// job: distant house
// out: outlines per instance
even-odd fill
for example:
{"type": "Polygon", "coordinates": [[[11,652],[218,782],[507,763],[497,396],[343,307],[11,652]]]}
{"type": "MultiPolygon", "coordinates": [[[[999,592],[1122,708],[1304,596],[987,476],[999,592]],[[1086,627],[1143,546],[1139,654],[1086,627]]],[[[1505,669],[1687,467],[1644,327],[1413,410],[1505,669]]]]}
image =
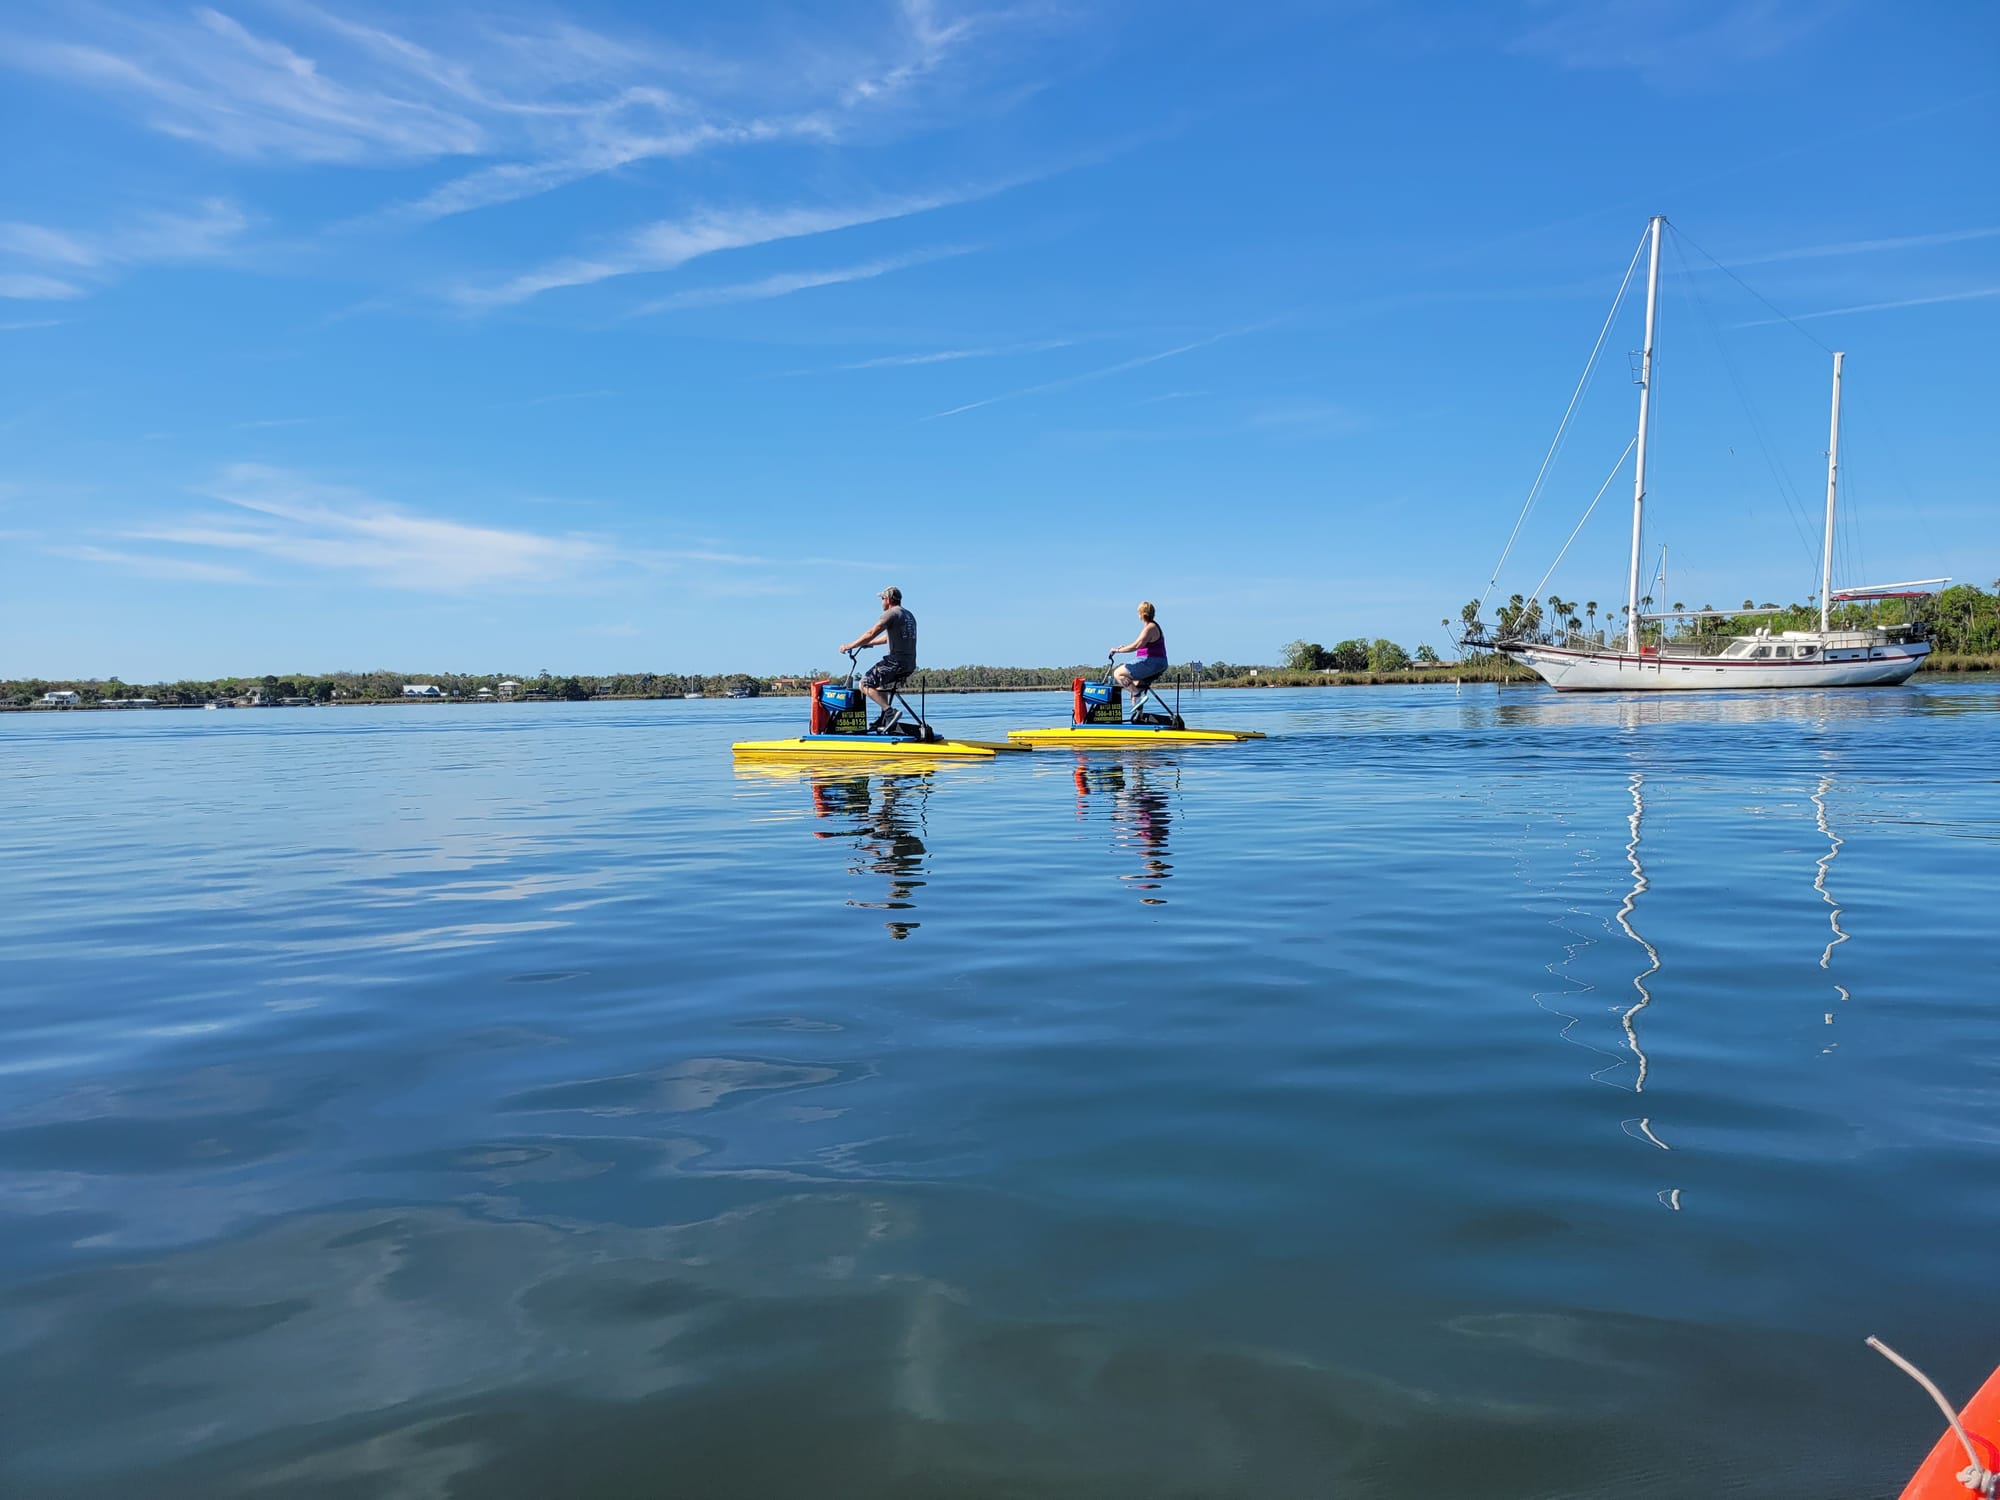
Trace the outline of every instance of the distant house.
{"type": "Polygon", "coordinates": [[[520,681],[512,680],[503,680],[498,683],[498,695],[502,697],[511,697],[518,693],[521,687],[520,681]]]}
{"type": "Polygon", "coordinates": [[[72,690],[53,690],[44,692],[41,701],[44,705],[60,707],[72,707],[79,706],[81,702],[80,692],[72,690]]]}
{"type": "Polygon", "coordinates": [[[435,684],[405,684],[402,689],[402,695],[406,698],[444,698],[445,692],[435,684]]]}

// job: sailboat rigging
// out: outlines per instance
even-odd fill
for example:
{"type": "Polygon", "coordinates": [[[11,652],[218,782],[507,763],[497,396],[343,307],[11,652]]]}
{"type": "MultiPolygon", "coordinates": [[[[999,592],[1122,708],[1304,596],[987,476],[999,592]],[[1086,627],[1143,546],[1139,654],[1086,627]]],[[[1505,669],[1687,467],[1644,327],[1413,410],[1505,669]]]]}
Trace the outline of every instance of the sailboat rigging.
{"type": "Polygon", "coordinates": [[[1663,215],[1650,219],[1644,342],[1637,359],[1638,427],[1632,446],[1634,482],[1626,619],[1622,643],[1614,646],[1601,634],[1579,632],[1571,619],[1566,629],[1543,629],[1537,608],[1517,612],[1490,635],[1469,605],[1464,645],[1498,652],[1531,668],[1553,687],[1563,691],[1732,689],[1893,685],[1906,682],[1932,650],[1926,627],[1920,622],[1834,628],[1833,604],[1924,597],[1950,579],[1934,579],[1865,588],[1833,589],[1832,572],[1839,465],[1840,405],[1844,353],[1834,353],[1818,629],[1810,630],[1756,628],[1721,644],[1700,640],[1644,640],[1644,624],[1780,613],[1777,609],[1641,611],[1652,600],[1641,593],[1640,573],[1653,388],[1663,215]]]}

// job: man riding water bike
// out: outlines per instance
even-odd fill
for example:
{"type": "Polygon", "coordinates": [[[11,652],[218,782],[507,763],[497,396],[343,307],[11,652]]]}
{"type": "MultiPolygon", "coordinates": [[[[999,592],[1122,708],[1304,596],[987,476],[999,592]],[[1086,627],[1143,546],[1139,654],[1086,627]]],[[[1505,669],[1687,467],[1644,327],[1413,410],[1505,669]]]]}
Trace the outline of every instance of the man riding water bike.
{"type": "Polygon", "coordinates": [[[889,700],[888,692],[904,683],[916,668],[917,623],[913,614],[902,606],[901,589],[891,585],[877,594],[885,610],[864,635],[838,649],[844,654],[886,641],[888,653],[869,668],[860,683],[863,693],[881,712],[868,729],[871,734],[891,727],[900,715],[889,700]]]}
{"type": "Polygon", "coordinates": [[[1138,636],[1131,642],[1111,650],[1113,657],[1131,652],[1137,657],[1131,664],[1118,663],[1113,678],[1126,695],[1128,702],[1136,703],[1143,685],[1156,679],[1167,670],[1168,664],[1163,632],[1155,620],[1155,606],[1149,601],[1141,601],[1137,607],[1137,612],[1143,623],[1138,636]]]}

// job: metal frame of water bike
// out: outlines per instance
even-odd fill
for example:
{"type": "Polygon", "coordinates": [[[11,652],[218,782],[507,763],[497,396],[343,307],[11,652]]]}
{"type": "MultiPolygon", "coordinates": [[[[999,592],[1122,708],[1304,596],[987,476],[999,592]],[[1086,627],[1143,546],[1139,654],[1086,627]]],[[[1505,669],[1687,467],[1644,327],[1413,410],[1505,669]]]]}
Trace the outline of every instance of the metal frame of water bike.
{"type": "MultiPolygon", "coordinates": [[[[1168,711],[1164,701],[1153,692],[1153,684],[1159,681],[1157,677],[1147,681],[1135,683],[1136,692],[1129,700],[1129,713],[1126,719],[1126,725],[1183,730],[1187,727],[1179,711],[1180,683],[1176,680],[1174,707],[1168,711]],[[1142,718],[1143,706],[1149,698],[1158,704],[1162,712],[1142,718]]],[[[1102,681],[1114,685],[1118,653],[1110,653],[1102,681]]]]}
{"type": "MultiPolygon", "coordinates": [[[[901,684],[894,684],[882,690],[892,710],[901,715],[907,715],[911,721],[910,728],[897,724],[883,730],[870,729],[864,733],[871,737],[932,743],[942,738],[928,723],[924,713],[927,708],[927,693],[920,684],[920,707],[912,709],[903,693],[901,684]]],[[[861,647],[846,652],[850,665],[845,686],[852,688],[859,686],[858,659],[861,647]]]]}

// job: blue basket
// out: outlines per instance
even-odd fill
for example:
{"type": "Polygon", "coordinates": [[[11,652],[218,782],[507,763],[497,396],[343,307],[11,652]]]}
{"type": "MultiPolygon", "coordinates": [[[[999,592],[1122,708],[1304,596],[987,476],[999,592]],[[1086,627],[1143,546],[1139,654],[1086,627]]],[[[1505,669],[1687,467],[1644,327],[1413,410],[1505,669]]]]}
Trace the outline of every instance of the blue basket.
{"type": "Polygon", "coordinates": [[[853,710],[862,704],[862,695],[857,688],[824,684],[820,690],[821,700],[828,712],[836,714],[853,710]]]}
{"type": "Polygon", "coordinates": [[[1083,695],[1086,705],[1103,705],[1120,701],[1120,690],[1115,684],[1106,682],[1086,682],[1083,687],[1083,695]]]}

